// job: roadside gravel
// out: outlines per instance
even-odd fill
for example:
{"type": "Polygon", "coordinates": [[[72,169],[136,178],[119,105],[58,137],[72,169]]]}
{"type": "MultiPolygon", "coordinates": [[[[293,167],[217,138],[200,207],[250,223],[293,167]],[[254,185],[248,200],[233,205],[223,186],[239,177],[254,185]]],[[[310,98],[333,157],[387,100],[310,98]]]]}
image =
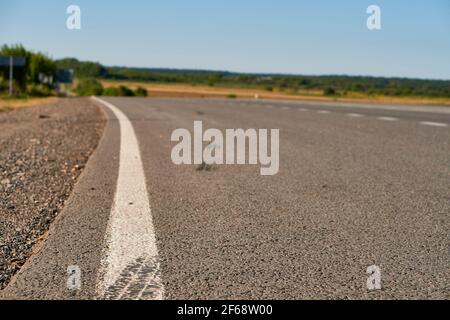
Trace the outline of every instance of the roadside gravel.
{"type": "Polygon", "coordinates": [[[105,119],[100,109],[87,98],[66,98],[49,105],[18,109],[13,111],[0,113],[0,289],[3,289],[32,253],[34,245],[42,239],[54,219],[62,209],[86,163],[101,137],[105,123],[105,119]]]}

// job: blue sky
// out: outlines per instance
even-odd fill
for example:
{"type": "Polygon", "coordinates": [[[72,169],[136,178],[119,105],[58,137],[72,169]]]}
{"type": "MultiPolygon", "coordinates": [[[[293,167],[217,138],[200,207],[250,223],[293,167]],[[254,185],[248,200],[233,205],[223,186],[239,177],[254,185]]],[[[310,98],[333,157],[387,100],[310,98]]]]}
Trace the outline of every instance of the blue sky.
{"type": "Polygon", "coordinates": [[[342,74],[450,79],[450,0],[444,0],[250,0],[166,0],[154,1],[132,0],[123,1],[83,0],[0,0],[0,44],[22,43],[28,48],[45,52],[55,58],[68,57],[98,61],[107,65],[118,65],[148,67],[192,68],[233,71],[302,74],[342,74]],[[372,4],[380,5],[382,15],[382,31],[369,31],[366,27],[366,8],[372,4]],[[66,28],[66,7],[71,4],[80,5],[82,13],[82,30],[71,31],[66,28]]]}

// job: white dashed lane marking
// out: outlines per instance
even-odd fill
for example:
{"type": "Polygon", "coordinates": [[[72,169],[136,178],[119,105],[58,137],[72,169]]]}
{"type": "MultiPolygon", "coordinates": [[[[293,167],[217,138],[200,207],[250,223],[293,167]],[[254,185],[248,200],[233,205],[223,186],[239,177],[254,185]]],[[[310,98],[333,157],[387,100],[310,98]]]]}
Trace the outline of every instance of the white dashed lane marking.
{"type": "Polygon", "coordinates": [[[392,117],[377,117],[378,120],[387,121],[396,121],[399,119],[392,117]]]}
{"type": "Polygon", "coordinates": [[[362,114],[352,113],[350,113],[346,114],[350,117],[363,117],[363,115],[362,114]]]}
{"type": "Polygon", "coordinates": [[[432,126],[441,127],[446,127],[449,125],[445,123],[431,122],[423,121],[419,123],[422,125],[432,126]]]}
{"type": "Polygon", "coordinates": [[[101,299],[134,299],[159,300],[163,298],[164,288],[160,277],[158,253],[155,234],[139,146],[132,124],[125,114],[114,105],[101,99],[94,97],[93,99],[111,110],[119,121],[120,129],[120,153],[119,172],[114,200],[105,237],[105,244],[104,255],[101,261],[101,269],[98,287],[98,293],[101,299]]]}
{"type": "MultiPolygon", "coordinates": [[[[449,125],[445,123],[425,121],[420,121],[419,124],[421,125],[439,127],[448,127],[449,125]]],[[[375,118],[382,121],[386,121],[393,122],[400,120],[395,117],[384,116],[380,116],[375,118]]],[[[276,106],[268,104],[263,105],[257,104],[242,103],[241,106],[245,106],[260,107],[264,106],[267,108],[272,109],[276,106]]],[[[361,118],[366,117],[366,115],[358,113],[346,113],[347,117],[357,118],[361,118]]],[[[317,110],[317,113],[322,114],[329,114],[333,112],[329,110],[317,110]]],[[[296,108],[298,112],[303,112],[310,111],[310,109],[304,108],[296,108]]],[[[292,108],[287,106],[277,106],[282,110],[292,110],[292,108]]],[[[221,104],[234,104],[231,102],[218,102],[221,104]]]]}

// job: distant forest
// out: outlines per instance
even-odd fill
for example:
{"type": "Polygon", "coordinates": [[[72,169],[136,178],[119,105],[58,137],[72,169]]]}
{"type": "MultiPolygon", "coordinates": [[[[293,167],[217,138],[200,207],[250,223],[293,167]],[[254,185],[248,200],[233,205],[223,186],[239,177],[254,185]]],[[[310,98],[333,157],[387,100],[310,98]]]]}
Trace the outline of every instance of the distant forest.
{"type": "Polygon", "coordinates": [[[443,97],[450,98],[450,80],[429,80],[402,78],[392,78],[357,76],[334,75],[320,76],[286,75],[280,74],[252,74],[216,71],[169,69],[136,68],[116,67],[107,67],[95,62],[84,62],[71,58],[54,61],[59,69],[73,69],[76,78],[91,78],[113,80],[170,83],[180,83],[198,85],[256,88],[272,91],[281,91],[293,94],[304,91],[321,91],[324,95],[335,96],[344,96],[350,93],[358,93],[366,95],[405,96],[434,97],[443,97]]]}

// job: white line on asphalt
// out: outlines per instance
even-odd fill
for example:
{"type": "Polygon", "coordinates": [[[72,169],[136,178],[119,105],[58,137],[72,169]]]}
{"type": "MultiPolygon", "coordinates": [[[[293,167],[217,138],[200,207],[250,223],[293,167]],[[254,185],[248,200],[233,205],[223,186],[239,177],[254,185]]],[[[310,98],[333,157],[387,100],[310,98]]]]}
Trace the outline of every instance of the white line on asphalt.
{"type": "Polygon", "coordinates": [[[291,108],[287,107],[282,107],[283,110],[289,110],[291,108]]]}
{"type": "Polygon", "coordinates": [[[377,117],[378,120],[387,121],[396,121],[399,119],[392,117],[377,117]]]}
{"type": "Polygon", "coordinates": [[[363,115],[362,114],[352,113],[350,113],[346,114],[351,117],[363,117],[363,115]]]}
{"type": "Polygon", "coordinates": [[[298,111],[302,111],[303,112],[308,111],[308,109],[304,108],[299,108],[298,111]]]}
{"type": "Polygon", "coordinates": [[[319,112],[317,113],[324,114],[328,114],[331,112],[327,110],[320,110],[316,112],[319,112]]]}
{"type": "Polygon", "coordinates": [[[430,122],[424,121],[423,121],[419,123],[422,125],[432,126],[441,127],[446,127],[449,125],[445,123],[430,122]]]}
{"type": "Polygon", "coordinates": [[[102,261],[101,279],[98,288],[101,297],[113,296],[114,298],[143,299],[163,299],[164,289],[159,273],[159,261],[155,233],[153,225],[144,172],[138,142],[132,124],[125,114],[112,104],[101,99],[94,97],[93,99],[110,109],[118,119],[120,126],[120,157],[119,172],[113,206],[111,210],[106,236],[106,247],[102,261]],[[128,279],[122,275],[128,271],[138,270],[139,274],[132,279],[128,279]],[[131,292],[130,286],[132,280],[141,289],[131,292]]]}

